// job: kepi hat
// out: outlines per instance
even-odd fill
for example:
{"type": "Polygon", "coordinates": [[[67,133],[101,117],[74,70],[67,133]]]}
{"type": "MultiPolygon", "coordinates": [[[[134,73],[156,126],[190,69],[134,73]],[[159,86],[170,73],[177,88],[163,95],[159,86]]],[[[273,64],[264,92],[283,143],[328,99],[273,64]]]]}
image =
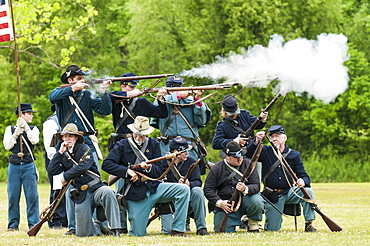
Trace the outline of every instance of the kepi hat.
{"type": "MultiPolygon", "coordinates": [[[[34,113],[38,111],[33,111],[32,105],[28,103],[22,103],[20,104],[21,112],[23,113],[30,112],[34,113]]],[[[19,114],[18,109],[18,105],[15,110],[15,114],[17,115],[19,114]]]]}
{"type": "Polygon", "coordinates": [[[271,127],[268,130],[268,131],[270,135],[274,133],[281,134],[286,134],[286,133],[285,129],[281,126],[279,125],[275,125],[271,127]]]}
{"type": "Polygon", "coordinates": [[[151,133],[155,130],[154,129],[149,123],[149,119],[147,117],[141,116],[137,116],[134,121],[135,122],[126,126],[132,131],[132,132],[141,136],[150,134],[151,133]]]}
{"type": "Polygon", "coordinates": [[[228,94],[228,95],[225,96],[222,103],[223,109],[225,110],[226,114],[230,116],[233,115],[240,114],[240,110],[238,106],[237,99],[233,96],[228,94]]]}
{"type": "Polygon", "coordinates": [[[225,154],[229,156],[233,156],[237,158],[244,157],[247,152],[247,150],[242,148],[241,147],[239,144],[234,141],[230,141],[226,146],[226,148],[224,150],[225,154]]]}
{"type": "Polygon", "coordinates": [[[180,87],[186,83],[183,83],[183,78],[182,78],[179,76],[172,76],[168,78],[166,82],[166,87],[180,87]]]}
{"type": "Polygon", "coordinates": [[[90,71],[83,71],[79,66],[75,65],[70,65],[72,66],[67,67],[66,72],[65,71],[61,77],[61,81],[64,83],[68,84],[68,78],[72,77],[76,75],[81,75],[85,76],[90,74],[90,71]]]}
{"type": "MultiPolygon", "coordinates": [[[[132,86],[138,86],[139,84],[139,80],[131,79],[133,80],[121,81],[120,82],[121,86],[122,84],[132,86]]],[[[126,73],[121,76],[123,77],[131,77],[138,76],[134,73],[126,73]]]]}
{"type": "Polygon", "coordinates": [[[78,130],[77,126],[73,123],[68,123],[63,129],[61,132],[57,132],[55,135],[58,140],[62,142],[63,142],[62,136],[66,135],[67,134],[74,135],[78,136],[78,138],[77,142],[82,143],[84,142],[84,138],[83,136],[78,130]]]}
{"type": "Polygon", "coordinates": [[[182,151],[187,149],[190,150],[191,148],[188,143],[186,139],[180,136],[176,136],[172,141],[170,145],[170,150],[175,150],[182,151]]]}

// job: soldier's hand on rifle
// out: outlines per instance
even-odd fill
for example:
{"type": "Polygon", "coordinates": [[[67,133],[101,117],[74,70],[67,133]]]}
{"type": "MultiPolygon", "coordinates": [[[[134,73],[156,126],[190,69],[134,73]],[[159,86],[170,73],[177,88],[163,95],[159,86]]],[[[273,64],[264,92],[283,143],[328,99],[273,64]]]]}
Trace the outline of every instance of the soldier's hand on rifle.
{"type": "Polygon", "coordinates": [[[204,91],[205,90],[196,90],[194,91],[195,95],[195,98],[200,98],[202,95],[204,91]]]}
{"type": "Polygon", "coordinates": [[[73,92],[74,92],[85,89],[85,88],[89,86],[89,84],[85,83],[83,79],[81,80],[79,80],[71,86],[73,92]]]}
{"type": "Polygon", "coordinates": [[[189,97],[190,93],[190,91],[178,91],[177,93],[178,97],[182,98],[180,99],[184,99],[188,97],[189,97]]]}
{"type": "Polygon", "coordinates": [[[109,79],[105,80],[101,85],[100,88],[100,92],[103,93],[105,92],[108,87],[112,84],[112,81],[109,79]]]}
{"type": "Polygon", "coordinates": [[[166,90],[162,88],[158,90],[157,96],[157,100],[163,100],[163,97],[167,94],[167,90],[166,90]]]}
{"type": "Polygon", "coordinates": [[[260,115],[261,119],[262,117],[262,122],[265,123],[267,122],[268,118],[268,112],[264,111],[262,111],[260,115]]]}
{"type": "Polygon", "coordinates": [[[138,180],[138,176],[133,170],[129,169],[128,168],[127,173],[130,177],[131,175],[131,179],[130,180],[134,182],[136,182],[138,180]]]}
{"type": "Polygon", "coordinates": [[[188,179],[184,180],[184,179],[182,176],[179,181],[179,183],[185,184],[189,186],[190,186],[190,183],[188,179]]]}
{"type": "Polygon", "coordinates": [[[135,89],[128,91],[126,91],[127,97],[132,98],[136,97],[142,94],[142,91],[141,91],[135,87],[135,89]]]}
{"type": "Polygon", "coordinates": [[[305,185],[305,183],[303,179],[301,178],[300,178],[296,181],[296,185],[300,188],[303,188],[305,185]]]}
{"type": "Polygon", "coordinates": [[[247,187],[244,183],[240,182],[238,182],[236,186],[236,189],[244,193],[247,188],[247,187]]]}
{"type": "Polygon", "coordinates": [[[246,143],[247,138],[242,138],[240,133],[233,141],[237,142],[239,145],[244,146],[246,143]]]}
{"type": "Polygon", "coordinates": [[[61,182],[63,186],[67,184],[68,183],[64,178],[64,176],[61,180],[61,182]]]}
{"type": "Polygon", "coordinates": [[[225,213],[231,213],[232,211],[231,206],[232,205],[228,203],[228,200],[222,200],[220,204],[220,208],[224,210],[225,213]]]}
{"type": "Polygon", "coordinates": [[[150,164],[145,163],[147,162],[142,162],[139,164],[141,168],[146,169],[150,169],[152,165],[150,164]]]}
{"type": "Polygon", "coordinates": [[[265,132],[264,131],[260,131],[256,133],[256,135],[255,139],[254,144],[258,144],[261,140],[262,141],[265,136],[265,132]]]}

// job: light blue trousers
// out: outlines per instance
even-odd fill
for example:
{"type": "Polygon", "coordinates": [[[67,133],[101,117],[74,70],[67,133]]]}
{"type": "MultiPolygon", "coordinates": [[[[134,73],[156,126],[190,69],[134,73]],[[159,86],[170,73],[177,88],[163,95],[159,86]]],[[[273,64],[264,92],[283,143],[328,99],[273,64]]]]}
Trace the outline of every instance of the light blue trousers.
{"type": "Polygon", "coordinates": [[[93,222],[93,216],[92,216],[95,206],[101,206],[104,208],[105,214],[111,229],[116,229],[120,228],[120,223],[119,206],[116,197],[115,193],[110,187],[106,186],[102,186],[92,193],[88,192],[84,201],[80,204],[76,204],[75,209],[76,235],[77,237],[96,236],[101,235],[100,227],[95,225],[93,222]]]}
{"type": "MultiPolygon", "coordinates": [[[[230,233],[235,232],[235,227],[240,225],[240,220],[243,215],[247,215],[251,219],[257,221],[262,221],[262,216],[264,209],[264,201],[262,197],[258,193],[250,196],[243,196],[242,202],[240,207],[238,211],[230,213],[226,224],[224,232],[230,233]]],[[[214,231],[217,232],[218,227],[225,215],[224,210],[220,211],[216,210],[218,211],[214,211],[214,231]]]]}
{"type": "Polygon", "coordinates": [[[129,233],[133,236],[146,236],[146,228],[149,216],[152,209],[156,203],[162,203],[169,202],[174,200],[175,206],[175,210],[174,217],[172,225],[172,229],[181,232],[185,232],[186,218],[188,209],[190,194],[190,189],[187,185],[175,183],[160,183],[157,188],[156,193],[152,194],[148,191],[146,199],[135,201],[127,200],[128,204],[128,216],[130,223],[130,228],[129,233]]]}
{"type": "MultiPolygon", "coordinates": [[[[206,220],[205,222],[206,215],[205,200],[203,190],[199,187],[193,187],[190,191],[190,196],[189,209],[188,214],[189,214],[194,211],[194,220],[196,225],[196,229],[198,230],[204,228],[206,228],[206,220]]],[[[162,219],[162,226],[164,234],[170,234],[171,230],[172,230],[173,214],[171,214],[161,215],[162,219]]]]}
{"type": "MultiPolygon", "coordinates": [[[[293,193],[291,189],[290,189],[287,194],[279,195],[278,202],[273,204],[281,211],[283,211],[285,204],[294,204],[301,203],[303,208],[303,214],[306,222],[307,221],[315,219],[315,212],[312,208],[311,204],[306,202],[302,200],[293,193]]],[[[267,202],[265,205],[265,213],[266,219],[264,227],[265,231],[279,231],[281,228],[282,219],[282,215],[274,208],[267,202]]],[[[309,188],[305,188],[305,189],[311,197],[313,200],[314,198],[313,189],[309,188]]],[[[302,192],[299,187],[294,187],[295,192],[300,196],[304,197],[302,192]]]]}

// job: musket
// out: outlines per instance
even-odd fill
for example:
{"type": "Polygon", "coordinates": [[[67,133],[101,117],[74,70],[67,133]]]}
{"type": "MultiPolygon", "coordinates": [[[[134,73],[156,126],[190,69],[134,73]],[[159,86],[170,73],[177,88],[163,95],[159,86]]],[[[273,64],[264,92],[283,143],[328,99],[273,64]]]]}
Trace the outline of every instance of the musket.
{"type": "MultiPolygon", "coordinates": [[[[304,187],[300,188],[305,198],[311,201],[312,209],[318,213],[322,218],[332,232],[338,232],[342,230],[342,228],[336,223],[321,211],[317,205],[312,199],[312,198],[309,194],[305,189],[304,187]]],[[[298,178],[294,172],[291,168],[289,164],[284,157],[280,154],[279,157],[281,158],[281,162],[284,168],[288,171],[294,182],[297,182],[298,178]]],[[[276,153],[280,153],[279,150],[275,149],[274,145],[271,143],[273,147],[273,149],[276,153]]]]}
{"type": "Polygon", "coordinates": [[[187,172],[183,178],[184,181],[186,181],[190,175],[194,170],[199,163],[203,157],[202,155],[195,163],[191,164],[187,172]]]}
{"type": "MultiPolygon", "coordinates": [[[[259,116],[258,117],[255,121],[242,135],[245,135],[242,137],[248,138],[253,132],[257,126],[262,120],[262,118],[263,117],[259,116]]],[[[265,109],[261,110],[264,112],[268,112],[271,108],[276,102],[281,95],[281,93],[278,93],[272,100],[265,109]]]]}
{"type": "MultiPolygon", "coordinates": [[[[239,182],[245,183],[255,169],[258,160],[263,146],[260,142],[255,151],[242,177],[239,182]]],[[[235,189],[234,192],[228,202],[228,203],[232,205],[233,212],[237,211],[239,207],[235,209],[233,208],[235,203],[241,195],[239,190],[235,189]]],[[[225,213],[225,214],[217,229],[217,232],[224,232],[229,215],[229,213],[225,213]]]]}
{"type": "MultiPolygon", "coordinates": [[[[175,151],[177,152],[169,153],[164,156],[149,160],[144,163],[149,164],[161,161],[166,159],[170,159],[174,158],[179,155],[186,151],[175,151]]],[[[113,175],[109,175],[108,180],[108,185],[110,186],[116,182],[120,177],[113,175]]],[[[136,169],[140,167],[142,165],[138,164],[137,164],[132,166],[131,165],[130,169],[136,169]]]]}
{"type": "Polygon", "coordinates": [[[185,91],[190,91],[193,93],[198,90],[217,90],[228,89],[232,87],[229,85],[207,85],[205,86],[199,86],[181,87],[157,87],[146,90],[145,93],[148,93],[157,92],[161,89],[168,91],[166,92],[185,91]]]}
{"type": "MultiPolygon", "coordinates": [[[[90,84],[95,84],[102,83],[107,80],[111,80],[112,82],[119,81],[129,81],[134,80],[151,79],[166,78],[172,76],[174,76],[174,74],[162,74],[158,75],[149,75],[139,76],[121,77],[109,77],[101,79],[91,79],[91,80],[84,82],[90,84]]],[[[64,84],[60,85],[61,90],[62,89],[72,86],[74,84],[64,84]]]]}
{"type": "MultiPolygon", "coordinates": [[[[52,217],[69,187],[73,181],[73,179],[70,179],[67,184],[63,185],[63,186],[55,200],[46,208],[42,211],[39,217],[40,221],[27,231],[28,236],[36,236],[39,231],[44,223],[52,219],[52,217]]],[[[89,148],[81,158],[78,164],[82,163],[90,151],[90,149],[89,148]]]]}

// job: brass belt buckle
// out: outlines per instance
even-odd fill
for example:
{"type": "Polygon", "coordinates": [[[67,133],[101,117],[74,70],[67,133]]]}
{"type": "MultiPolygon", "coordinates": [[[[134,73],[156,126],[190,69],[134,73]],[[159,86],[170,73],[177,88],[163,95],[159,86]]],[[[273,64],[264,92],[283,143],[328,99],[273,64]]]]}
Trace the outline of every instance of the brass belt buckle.
{"type": "Polygon", "coordinates": [[[83,191],[84,191],[88,189],[88,185],[83,185],[79,188],[83,191]]]}

